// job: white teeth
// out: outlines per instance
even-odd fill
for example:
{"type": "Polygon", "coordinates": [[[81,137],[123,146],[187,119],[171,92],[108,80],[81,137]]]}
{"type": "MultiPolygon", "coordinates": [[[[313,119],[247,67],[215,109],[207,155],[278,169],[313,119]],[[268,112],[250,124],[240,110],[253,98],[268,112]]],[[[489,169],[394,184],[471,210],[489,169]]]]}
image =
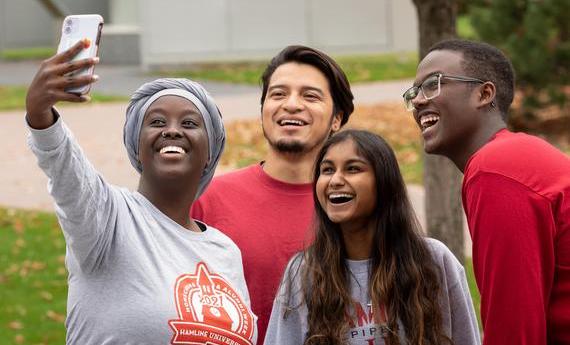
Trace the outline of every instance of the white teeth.
{"type": "Polygon", "coordinates": [[[420,126],[423,128],[421,129],[425,129],[433,125],[439,120],[439,116],[433,115],[425,115],[427,116],[422,116],[420,120],[420,126]]]}
{"type": "Polygon", "coordinates": [[[329,199],[337,199],[342,198],[351,199],[355,196],[354,195],[346,193],[333,193],[329,195],[329,199]]]}
{"type": "Polygon", "coordinates": [[[439,116],[431,115],[427,115],[429,116],[423,116],[420,121],[420,123],[422,126],[426,124],[427,122],[431,122],[433,121],[435,122],[439,120],[439,116]]]}
{"type": "Polygon", "coordinates": [[[286,125],[295,125],[300,126],[304,125],[304,122],[299,120],[285,119],[280,121],[279,124],[283,126],[286,125]]]}
{"type": "Polygon", "coordinates": [[[167,146],[163,148],[160,151],[161,154],[166,153],[178,153],[183,154],[186,152],[183,148],[175,146],[167,146]]]}

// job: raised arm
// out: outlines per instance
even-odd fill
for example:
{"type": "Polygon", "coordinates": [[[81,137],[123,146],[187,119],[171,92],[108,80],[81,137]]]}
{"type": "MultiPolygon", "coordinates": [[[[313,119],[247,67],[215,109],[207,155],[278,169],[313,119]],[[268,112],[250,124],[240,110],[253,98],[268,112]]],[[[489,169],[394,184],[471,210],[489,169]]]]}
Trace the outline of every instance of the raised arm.
{"type": "Polygon", "coordinates": [[[85,47],[86,42],[80,42],[65,52],[58,54],[43,62],[29,88],[26,103],[28,124],[31,128],[28,141],[31,149],[37,158],[39,166],[49,178],[48,189],[56,204],[56,212],[65,235],[69,253],[74,260],[70,265],[79,265],[83,271],[92,271],[100,266],[115,235],[117,220],[119,191],[106,183],[87,159],[71,133],[53,107],[59,101],[86,102],[90,97],[65,92],[66,88],[81,86],[94,82],[97,78],[90,76],[73,77],[66,74],[98,63],[96,59],[86,59],[71,62],[72,58],[85,47]]]}
{"type": "Polygon", "coordinates": [[[87,101],[90,99],[88,95],[78,95],[64,91],[68,88],[82,86],[95,82],[99,78],[95,75],[91,76],[90,75],[75,77],[66,75],[71,72],[92,66],[98,62],[98,58],[92,58],[75,61],[71,61],[74,56],[78,54],[81,50],[87,48],[90,44],[88,40],[81,40],[69,49],[42,62],[38,71],[29,87],[26,99],[27,122],[33,129],[44,129],[50,127],[56,120],[52,108],[58,101],[65,101],[79,103],[87,101]]]}

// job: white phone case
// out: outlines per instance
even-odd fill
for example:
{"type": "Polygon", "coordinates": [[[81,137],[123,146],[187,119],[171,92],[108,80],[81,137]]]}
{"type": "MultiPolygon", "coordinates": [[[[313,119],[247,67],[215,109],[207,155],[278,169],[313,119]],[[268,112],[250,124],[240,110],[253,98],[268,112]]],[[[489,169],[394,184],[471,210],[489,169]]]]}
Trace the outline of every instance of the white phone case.
{"type": "MultiPolygon", "coordinates": [[[[58,48],[58,54],[70,48],[77,42],[86,38],[91,41],[89,48],[84,49],[73,58],[74,61],[97,56],[103,23],[103,19],[100,15],[94,14],[89,14],[85,15],[71,15],[66,17],[63,22],[60,42],[58,48]]],[[[83,95],[89,92],[91,84],[82,87],[65,89],[68,92],[83,95]]],[[[71,75],[76,76],[93,74],[94,66],[72,72],[71,75]]]]}

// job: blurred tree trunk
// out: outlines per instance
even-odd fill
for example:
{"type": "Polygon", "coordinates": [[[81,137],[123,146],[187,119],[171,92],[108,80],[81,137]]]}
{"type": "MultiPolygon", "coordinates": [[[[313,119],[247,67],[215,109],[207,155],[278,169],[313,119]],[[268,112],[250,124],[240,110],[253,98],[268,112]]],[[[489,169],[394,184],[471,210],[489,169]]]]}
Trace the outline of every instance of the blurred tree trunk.
{"type": "MultiPolygon", "coordinates": [[[[461,173],[450,160],[442,156],[430,155],[424,155],[424,170],[425,204],[427,232],[430,237],[436,238],[444,242],[463,264],[464,257],[463,212],[461,202],[461,173]]],[[[425,55],[430,46],[443,39],[456,37],[456,25],[457,5],[455,0],[413,0],[418,13],[419,31],[420,61],[425,55]]]]}

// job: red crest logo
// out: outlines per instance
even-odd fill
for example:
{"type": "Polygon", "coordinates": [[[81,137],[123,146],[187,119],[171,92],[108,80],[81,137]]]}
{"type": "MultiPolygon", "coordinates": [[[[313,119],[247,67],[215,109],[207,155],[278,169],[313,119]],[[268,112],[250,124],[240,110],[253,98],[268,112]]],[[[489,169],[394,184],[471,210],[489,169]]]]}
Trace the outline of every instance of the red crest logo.
{"type": "Polygon", "coordinates": [[[252,345],[252,340],[254,329],[254,319],[250,310],[241,297],[227,281],[219,275],[210,273],[205,263],[201,262],[197,265],[195,274],[188,274],[179,276],[176,283],[175,292],[175,300],[179,319],[168,321],[174,333],[171,344],[191,344],[202,345],[206,344],[217,345],[225,344],[246,345],[252,345]]]}

